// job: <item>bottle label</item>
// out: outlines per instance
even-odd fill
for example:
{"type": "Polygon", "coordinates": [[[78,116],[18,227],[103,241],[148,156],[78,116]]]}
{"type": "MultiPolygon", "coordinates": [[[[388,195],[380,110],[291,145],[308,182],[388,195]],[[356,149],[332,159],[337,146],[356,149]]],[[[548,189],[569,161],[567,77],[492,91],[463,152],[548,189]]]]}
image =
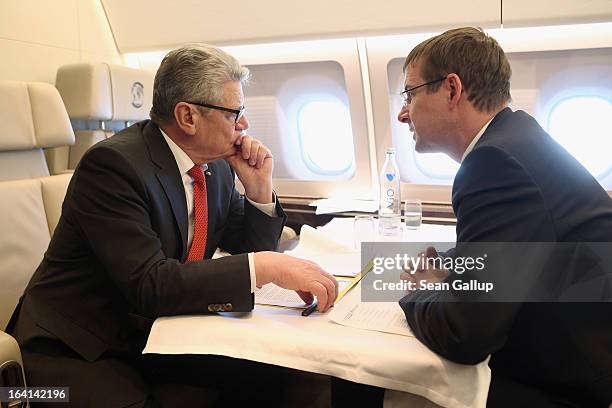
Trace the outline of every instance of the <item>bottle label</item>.
{"type": "Polygon", "coordinates": [[[394,203],[395,191],[391,188],[387,189],[386,190],[386,207],[387,209],[391,209],[392,208],[394,203]]]}
{"type": "Polygon", "coordinates": [[[392,173],[386,173],[386,177],[389,182],[393,181],[394,178],[394,174],[392,173]]]}

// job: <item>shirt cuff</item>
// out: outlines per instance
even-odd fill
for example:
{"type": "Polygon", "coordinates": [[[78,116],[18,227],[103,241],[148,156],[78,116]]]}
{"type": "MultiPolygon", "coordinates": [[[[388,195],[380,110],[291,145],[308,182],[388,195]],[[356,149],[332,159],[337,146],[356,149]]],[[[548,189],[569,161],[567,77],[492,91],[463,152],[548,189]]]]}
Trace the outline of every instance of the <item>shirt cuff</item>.
{"type": "Polygon", "coordinates": [[[246,199],[256,208],[265,214],[271,217],[276,217],[278,216],[276,210],[276,195],[277,194],[273,193],[273,202],[271,203],[264,204],[255,202],[245,195],[246,199]]]}
{"type": "Polygon", "coordinates": [[[254,254],[255,253],[251,252],[249,253],[248,254],[248,259],[250,276],[251,286],[250,284],[251,289],[251,293],[254,293],[257,287],[256,286],[256,278],[255,269],[254,254]]]}

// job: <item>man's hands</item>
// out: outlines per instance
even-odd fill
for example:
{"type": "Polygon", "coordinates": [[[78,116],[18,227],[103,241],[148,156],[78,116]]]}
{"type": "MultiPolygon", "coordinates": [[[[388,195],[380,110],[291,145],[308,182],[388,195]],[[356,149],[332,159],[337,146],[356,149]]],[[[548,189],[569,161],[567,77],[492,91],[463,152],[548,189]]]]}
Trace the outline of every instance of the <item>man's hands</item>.
{"type": "Polygon", "coordinates": [[[236,143],[236,154],[225,159],[234,170],[245,188],[245,193],[248,198],[255,202],[264,204],[273,202],[272,185],[273,157],[269,149],[259,141],[247,135],[240,137],[236,143]]]}
{"type": "Polygon", "coordinates": [[[285,289],[295,290],[305,303],[312,304],[315,295],[318,300],[317,311],[326,312],[334,303],[338,294],[338,283],[332,275],[326,272],[313,262],[274,252],[258,252],[254,254],[256,280],[256,286],[260,287],[271,282],[285,289]]]}
{"type": "MultiPolygon", "coordinates": [[[[312,304],[315,295],[318,300],[317,311],[326,312],[334,303],[338,294],[338,285],[336,279],[313,262],[273,252],[259,252],[254,254],[256,277],[256,285],[260,287],[268,283],[273,283],[286,289],[295,290],[305,303],[312,304]]],[[[225,159],[234,170],[244,187],[246,196],[253,201],[264,204],[273,202],[272,183],[273,157],[269,149],[259,141],[249,136],[242,136],[236,143],[237,150],[235,154],[225,159]]]]}
{"type": "MultiPolygon", "coordinates": [[[[409,288],[406,292],[407,295],[419,289],[422,281],[429,283],[435,283],[444,281],[450,274],[448,270],[444,269],[434,269],[429,263],[425,262],[415,270],[409,267],[400,274],[400,279],[411,282],[409,288]]],[[[424,253],[420,253],[418,257],[424,257],[424,259],[432,259],[440,257],[435,248],[429,246],[424,253]]]]}

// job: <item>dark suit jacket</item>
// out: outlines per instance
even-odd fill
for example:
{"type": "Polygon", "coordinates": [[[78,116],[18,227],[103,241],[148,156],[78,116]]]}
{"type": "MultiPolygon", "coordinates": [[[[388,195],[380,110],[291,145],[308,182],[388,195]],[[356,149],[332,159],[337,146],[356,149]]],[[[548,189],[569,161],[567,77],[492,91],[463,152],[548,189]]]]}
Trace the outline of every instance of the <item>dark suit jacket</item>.
{"type": "MultiPolygon", "coordinates": [[[[457,249],[463,242],[612,242],[612,201],[594,178],[541,128],[533,118],[521,111],[513,112],[507,107],[496,115],[473,150],[464,160],[455,178],[452,200],[457,220],[457,249]]],[[[499,374],[542,389],[566,394],[594,405],[606,406],[612,399],[612,303],[447,303],[455,295],[449,292],[421,291],[405,297],[400,303],[416,336],[435,352],[453,361],[470,364],[482,361],[491,353],[490,365],[494,377],[499,374]]],[[[557,273],[557,281],[562,282],[567,272],[579,277],[583,270],[568,267],[561,271],[548,270],[550,274],[557,273]]]]}
{"type": "Polygon", "coordinates": [[[253,307],[247,251],[275,250],[286,218],[279,204],[276,208],[279,217],[273,218],[262,213],[241,197],[235,189],[235,174],[224,160],[209,163],[207,182],[209,224],[205,258],[210,258],[218,246],[238,256],[184,263],[187,256],[188,219],[184,188],[174,157],[156,125],[149,121],[142,121],[91,148],[82,159],[72,178],[63,204],[61,218],[42,262],[33,276],[8,327],[23,347],[33,338],[49,336],[58,339],[86,361],[94,361],[103,355],[136,356],[142,351],[153,319],[162,316],[207,313],[209,305],[230,303],[234,311],[250,311],[253,307]]]}

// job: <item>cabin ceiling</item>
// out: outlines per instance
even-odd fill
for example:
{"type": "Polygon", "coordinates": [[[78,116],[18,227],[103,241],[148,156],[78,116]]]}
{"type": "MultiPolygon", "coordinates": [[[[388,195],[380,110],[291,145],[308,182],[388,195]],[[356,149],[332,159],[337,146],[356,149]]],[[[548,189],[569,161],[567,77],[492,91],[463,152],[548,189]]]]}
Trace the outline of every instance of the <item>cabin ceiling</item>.
{"type": "Polygon", "coordinates": [[[218,45],[224,45],[342,37],[432,31],[463,25],[476,25],[486,28],[499,27],[501,2],[486,0],[452,0],[453,7],[441,7],[424,2],[409,2],[405,0],[368,1],[362,0],[311,0],[307,1],[263,0],[254,1],[236,0],[230,2],[207,0],[101,0],[120,53],[166,49],[189,42],[205,42],[218,45]],[[457,13],[457,3],[469,3],[470,13],[457,13]]]}

